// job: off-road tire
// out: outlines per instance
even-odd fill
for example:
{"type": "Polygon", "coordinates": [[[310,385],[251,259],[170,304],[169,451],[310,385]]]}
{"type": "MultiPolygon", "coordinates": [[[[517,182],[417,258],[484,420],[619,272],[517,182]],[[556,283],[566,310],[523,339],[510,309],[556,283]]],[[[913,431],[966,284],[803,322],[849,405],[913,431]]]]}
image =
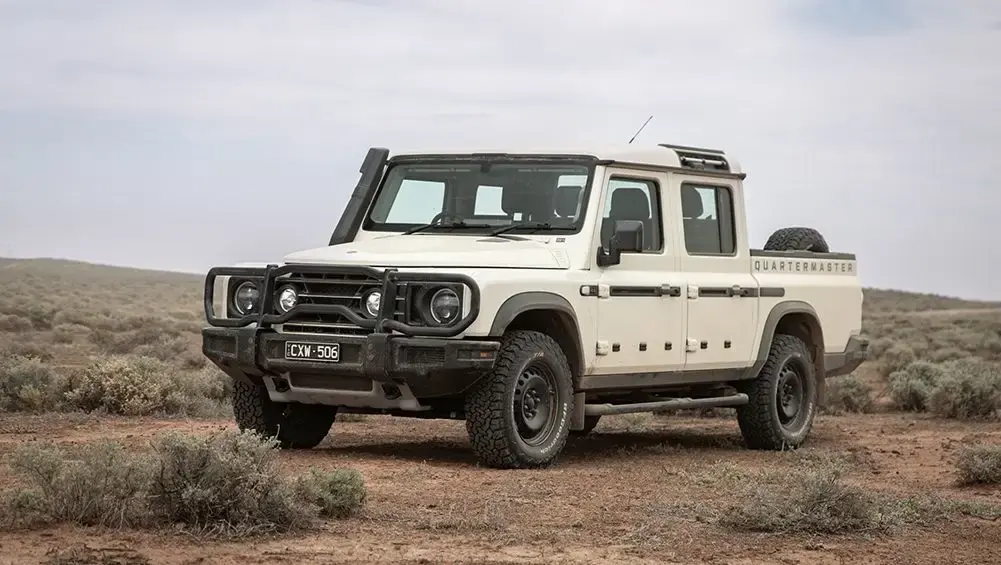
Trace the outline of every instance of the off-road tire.
{"type": "Polygon", "coordinates": [[[233,408],[235,419],[241,431],[250,430],[264,437],[277,439],[282,449],[309,449],[315,447],[327,436],[336,416],[337,408],[333,406],[274,402],[268,396],[267,390],[262,386],[234,380],[233,387],[233,408]]]}
{"type": "Polygon", "coordinates": [[[599,423],[601,416],[597,415],[598,416],[585,416],[584,421],[584,427],[580,430],[570,430],[569,435],[577,437],[582,437],[588,435],[599,423]]]}
{"type": "Polygon", "coordinates": [[[554,463],[567,441],[573,405],[572,373],[566,356],[556,341],[547,335],[536,331],[516,330],[504,334],[494,368],[478,382],[465,400],[466,428],[474,453],[481,463],[489,467],[510,469],[546,467],[554,463]],[[518,425],[534,419],[528,415],[543,413],[545,417],[538,438],[525,439],[518,425]]]}
{"type": "Polygon", "coordinates": [[[796,449],[805,441],[811,429],[818,407],[818,380],[809,348],[801,339],[791,335],[776,334],[772,342],[767,360],[757,378],[744,384],[740,390],[749,396],[749,404],[737,407],[738,423],[746,445],[749,449],[770,450],[796,449]],[[785,425],[781,419],[787,416],[779,406],[784,382],[790,382],[789,370],[795,372],[802,393],[800,397],[799,408],[793,420],[785,425]]]}
{"type": "Polygon", "coordinates": [[[808,251],[826,253],[830,251],[829,246],[824,237],[815,229],[803,227],[787,227],[775,231],[765,243],[764,250],[779,251],[808,251]]]}

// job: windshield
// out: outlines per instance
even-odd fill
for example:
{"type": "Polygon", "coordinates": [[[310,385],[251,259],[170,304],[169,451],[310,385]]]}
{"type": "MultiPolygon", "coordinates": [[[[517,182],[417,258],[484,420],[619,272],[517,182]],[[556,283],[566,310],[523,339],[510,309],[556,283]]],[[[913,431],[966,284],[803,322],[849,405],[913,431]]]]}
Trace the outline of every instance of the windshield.
{"type": "Polygon", "coordinates": [[[376,197],[366,222],[365,229],[375,231],[404,231],[433,222],[437,224],[420,231],[434,232],[438,230],[479,232],[490,231],[514,224],[523,224],[506,231],[516,232],[521,230],[575,233],[580,230],[585,211],[591,167],[585,164],[537,161],[520,163],[462,162],[435,161],[392,165],[376,197]]]}

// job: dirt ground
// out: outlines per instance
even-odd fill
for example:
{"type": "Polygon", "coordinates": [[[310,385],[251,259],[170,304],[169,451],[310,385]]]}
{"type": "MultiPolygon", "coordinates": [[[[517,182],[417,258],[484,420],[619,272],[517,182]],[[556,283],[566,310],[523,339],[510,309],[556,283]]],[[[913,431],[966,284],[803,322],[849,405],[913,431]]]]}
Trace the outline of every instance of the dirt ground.
{"type": "MultiPolygon", "coordinates": [[[[321,447],[311,451],[282,453],[282,460],[294,472],[313,467],[354,467],[363,473],[369,489],[368,507],[360,517],[329,522],[309,533],[239,542],[204,541],[174,533],[114,532],[76,527],[60,527],[0,537],[0,563],[49,563],[49,552],[80,546],[80,563],[229,564],[274,563],[459,563],[524,564],[528,563],[899,564],[1001,563],[1001,522],[965,516],[870,538],[859,537],[740,534],[725,530],[705,517],[704,509],[725,509],[742,471],[782,468],[790,454],[745,451],[733,418],[608,418],[587,438],[572,439],[557,467],[538,471],[500,471],[476,467],[462,423],[374,417],[360,422],[338,422],[321,447]]],[[[851,479],[876,489],[907,494],[929,494],[1001,504],[1001,489],[955,487],[952,460],[957,443],[976,435],[1001,443],[1001,425],[965,423],[897,414],[859,416],[820,416],[805,453],[851,455],[859,464],[851,479]]],[[[111,437],[137,449],[169,428],[204,433],[234,425],[229,421],[105,418],[76,415],[0,415],[0,453],[26,441],[49,440],[70,444],[111,437]]]]}

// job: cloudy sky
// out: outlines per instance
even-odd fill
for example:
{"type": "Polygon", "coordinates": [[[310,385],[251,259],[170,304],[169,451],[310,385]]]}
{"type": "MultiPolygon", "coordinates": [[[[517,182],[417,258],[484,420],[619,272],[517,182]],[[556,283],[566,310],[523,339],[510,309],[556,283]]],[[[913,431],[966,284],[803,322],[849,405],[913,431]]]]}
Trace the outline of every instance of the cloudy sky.
{"type": "Polygon", "coordinates": [[[808,225],[822,230],[834,249],[858,253],[863,284],[1001,299],[1001,241],[995,230],[1001,214],[1001,159],[1001,3],[984,0],[740,0],[712,2],[639,0],[0,0],[0,256],[44,256],[190,271],[242,260],[275,260],[292,250],[324,244],[356,180],[358,165],[369,145],[395,147],[518,144],[589,144],[626,141],[651,113],[655,116],[636,143],[668,142],[725,148],[745,166],[751,239],[759,247],[778,226],[808,225]]]}

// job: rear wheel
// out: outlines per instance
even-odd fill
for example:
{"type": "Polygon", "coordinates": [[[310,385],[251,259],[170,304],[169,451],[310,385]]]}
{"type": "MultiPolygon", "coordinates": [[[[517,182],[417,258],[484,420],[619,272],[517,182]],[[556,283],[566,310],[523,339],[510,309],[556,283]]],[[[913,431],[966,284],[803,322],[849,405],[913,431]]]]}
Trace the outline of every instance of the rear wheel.
{"type": "Polygon", "coordinates": [[[812,427],[816,412],[818,395],[817,378],[811,354],[805,342],[793,335],[777,334],[774,339],[766,362],[756,379],[746,384],[743,391],[749,395],[749,404],[737,408],[738,422],[747,447],[754,449],[782,450],[798,448],[806,439],[812,427]]]}
{"type": "Polygon", "coordinates": [[[556,460],[567,440],[573,401],[571,372],[566,356],[556,341],[547,335],[536,331],[518,330],[505,334],[493,371],[481,380],[465,400],[466,426],[475,456],[485,465],[498,468],[534,468],[548,466],[556,460]]]}
{"type": "Polygon", "coordinates": [[[277,439],[282,449],[307,449],[315,447],[327,436],[336,416],[337,408],[333,406],[275,402],[270,399],[265,387],[240,381],[233,381],[233,406],[235,419],[241,431],[250,430],[264,437],[277,439]]]}

